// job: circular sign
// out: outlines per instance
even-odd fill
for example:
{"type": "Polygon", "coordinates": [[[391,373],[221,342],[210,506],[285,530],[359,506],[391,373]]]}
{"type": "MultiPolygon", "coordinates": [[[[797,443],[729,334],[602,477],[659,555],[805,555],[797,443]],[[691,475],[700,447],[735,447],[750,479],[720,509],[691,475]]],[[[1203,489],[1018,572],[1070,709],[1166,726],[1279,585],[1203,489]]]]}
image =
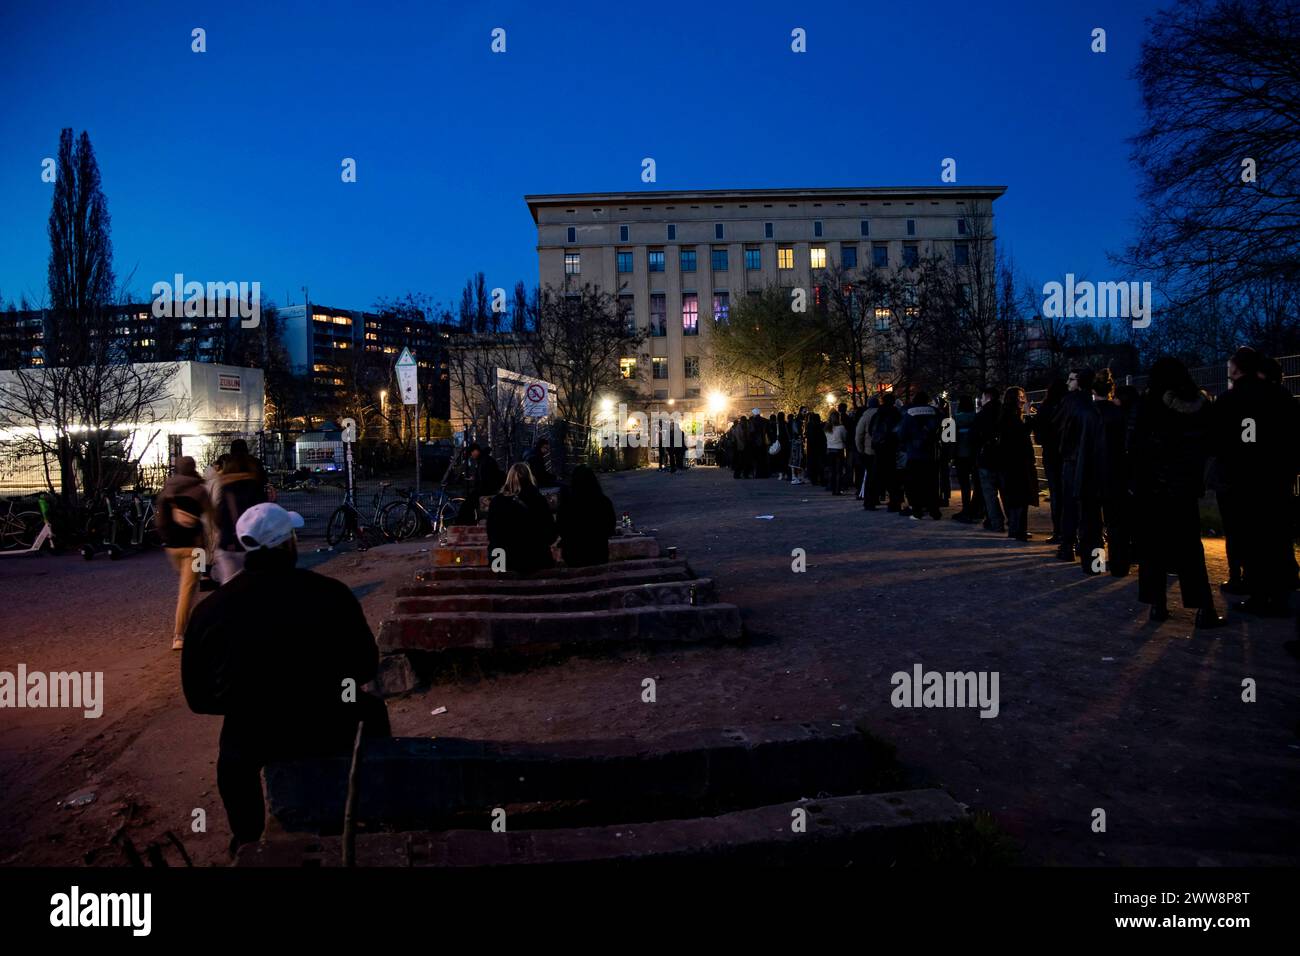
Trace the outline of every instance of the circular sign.
{"type": "Polygon", "coordinates": [[[545,400],[545,390],[542,385],[536,384],[529,384],[526,389],[526,397],[529,402],[539,403],[545,400]]]}

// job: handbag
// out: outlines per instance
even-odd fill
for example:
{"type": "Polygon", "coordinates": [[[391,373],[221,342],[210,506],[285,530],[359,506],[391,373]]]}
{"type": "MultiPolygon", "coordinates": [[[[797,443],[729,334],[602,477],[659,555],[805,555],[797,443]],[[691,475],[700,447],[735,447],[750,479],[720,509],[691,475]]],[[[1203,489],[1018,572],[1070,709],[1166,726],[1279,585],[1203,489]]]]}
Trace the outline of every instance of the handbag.
{"type": "Polygon", "coordinates": [[[780,441],[776,439],[769,448],[769,454],[773,456],[779,455],[782,447],[780,441]]]}

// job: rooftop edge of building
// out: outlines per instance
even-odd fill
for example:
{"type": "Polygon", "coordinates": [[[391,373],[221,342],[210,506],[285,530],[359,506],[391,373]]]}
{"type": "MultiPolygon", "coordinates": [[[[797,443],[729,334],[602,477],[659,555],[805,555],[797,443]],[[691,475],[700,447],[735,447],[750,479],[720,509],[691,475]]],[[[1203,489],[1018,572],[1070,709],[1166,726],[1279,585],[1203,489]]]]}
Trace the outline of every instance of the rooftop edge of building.
{"type": "Polygon", "coordinates": [[[924,186],[830,187],[673,190],[650,190],[634,192],[607,192],[526,194],[524,198],[536,222],[538,207],[561,205],[568,203],[587,205],[596,203],[639,202],[662,203],[670,201],[755,199],[759,198],[774,199],[897,198],[933,196],[937,194],[997,198],[1006,193],[1007,187],[999,185],[942,185],[924,186]]]}

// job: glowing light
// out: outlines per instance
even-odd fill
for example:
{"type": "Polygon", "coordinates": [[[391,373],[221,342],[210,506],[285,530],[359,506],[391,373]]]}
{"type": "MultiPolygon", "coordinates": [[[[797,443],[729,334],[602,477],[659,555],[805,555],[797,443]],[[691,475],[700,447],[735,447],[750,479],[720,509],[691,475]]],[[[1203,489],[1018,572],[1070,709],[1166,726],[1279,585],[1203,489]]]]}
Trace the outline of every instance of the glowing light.
{"type": "Polygon", "coordinates": [[[726,395],[720,391],[713,391],[708,395],[707,406],[710,414],[716,416],[722,415],[726,410],[728,403],[728,399],[726,395]]]}
{"type": "Polygon", "coordinates": [[[832,393],[828,393],[826,396],[826,401],[828,405],[835,405],[837,402],[836,394],[832,393]]]}

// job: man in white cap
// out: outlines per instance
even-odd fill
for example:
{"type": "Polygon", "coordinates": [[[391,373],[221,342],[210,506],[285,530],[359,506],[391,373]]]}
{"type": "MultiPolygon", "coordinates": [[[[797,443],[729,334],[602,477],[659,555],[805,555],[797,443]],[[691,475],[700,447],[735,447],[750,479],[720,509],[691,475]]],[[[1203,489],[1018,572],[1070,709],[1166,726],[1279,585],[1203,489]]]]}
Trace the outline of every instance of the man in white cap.
{"type": "Polygon", "coordinates": [[[260,771],[272,761],[350,751],[358,721],[364,721],[366,736],[390,735],[385,703],[358,689],[376,676],[379,650],[358,601],[343,582],[298,567],[295,529],[303,527],[302,517],[273,503],[260,503],[248,508],[237,520],[236,535],[246,554],[244,569],[194,610],[185,636],[181,664],[182,687],[189,707],[196,713],[224,715],[217,766],[217,784],[232,830],[231,851],[262,836],[265,815],[260,771]]]}

